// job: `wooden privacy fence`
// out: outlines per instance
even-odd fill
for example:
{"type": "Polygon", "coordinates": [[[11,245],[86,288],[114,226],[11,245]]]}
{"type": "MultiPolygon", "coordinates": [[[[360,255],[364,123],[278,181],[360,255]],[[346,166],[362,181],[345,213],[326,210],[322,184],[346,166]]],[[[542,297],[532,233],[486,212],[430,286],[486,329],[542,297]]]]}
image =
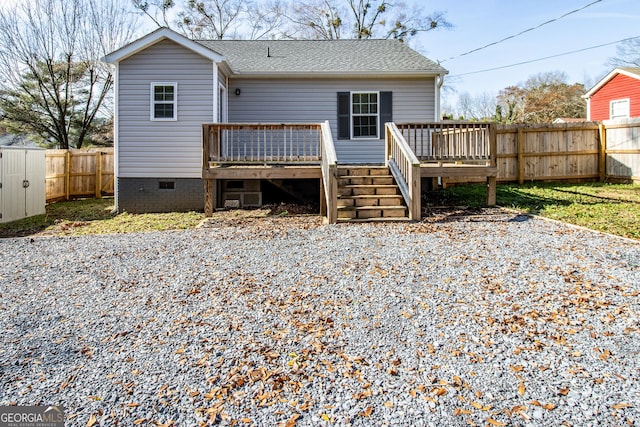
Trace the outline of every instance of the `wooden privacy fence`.
{"type": "Polygon", "coordinates": [[[76,197],[100,197],[114,194],[114,153],[113,148],[102,148],[73,150],[46,150],[46,198],[47,202],[70,199],[76,197]]]}
{"type": "MultiPolygon", "coordinates": [[[[629,120],[623,123],[611,121],[536,125],[502,125],[497,127],[497,153],[498,181],[507,182],[581,180],[595,180],[636,181],[640,180],[640,121],[629,120]]],[[[447,183],[483,182],[485,177],[470,177],[448,178],[447,183]]]]}

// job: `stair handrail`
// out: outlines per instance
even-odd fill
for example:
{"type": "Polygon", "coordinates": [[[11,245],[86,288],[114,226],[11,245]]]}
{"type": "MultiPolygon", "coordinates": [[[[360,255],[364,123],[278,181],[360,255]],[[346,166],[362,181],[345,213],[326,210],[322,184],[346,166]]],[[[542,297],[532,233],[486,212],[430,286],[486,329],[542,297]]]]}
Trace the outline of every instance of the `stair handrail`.
{"type": "Polygon", "coordinates": [[[322,202],[321,214],[326,215],[326,221],[330,224],[335,224],[337,221],[337,157],[329,122],[328,120],[321,124],[321,162],[323,190],[323,194],[321,194],[322,202]]]}
{"type": "Polygon", "coordinates": [[[398,185],[409,210],[409,220],[419,220],[421,217],[421,202],[420,198],[421,192],[420,186],[421,182],[420,162],[395,124],[392,122],[385,124],[385,164],[388,166],[398,185]]]}

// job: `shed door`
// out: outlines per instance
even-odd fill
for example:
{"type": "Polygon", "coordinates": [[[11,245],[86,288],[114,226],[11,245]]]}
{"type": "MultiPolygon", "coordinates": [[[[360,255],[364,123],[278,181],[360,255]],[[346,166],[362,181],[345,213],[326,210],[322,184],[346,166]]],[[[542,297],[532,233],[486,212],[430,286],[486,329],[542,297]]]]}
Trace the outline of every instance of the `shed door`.
{"type": "Polygon", "coordinates": [[[2,217],[0,221],[7,222],[23,218],[25,215],[25,201],[26,194],[23,186],[23,182],[25,178],[25,150],[6,149],[1,151],[1,157],[0,161],[2,165],[0,173],[1,173],[2,190],[1,211],[2,217]]]}
{"type": "Polygon", "coordinates": [[[25,181],[29,184],[25,191],[25,216],[30,216],[42,214],[46,212],[46,159],[44,150],[26,150],[25,163],[25,181]]]}

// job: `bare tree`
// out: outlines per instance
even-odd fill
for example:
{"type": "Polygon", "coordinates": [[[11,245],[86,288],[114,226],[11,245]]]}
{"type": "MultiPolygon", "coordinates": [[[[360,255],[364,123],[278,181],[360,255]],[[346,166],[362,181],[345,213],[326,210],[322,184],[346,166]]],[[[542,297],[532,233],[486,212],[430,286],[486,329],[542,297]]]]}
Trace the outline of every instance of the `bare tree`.
{"type": "Polygon", "coordinates": [[[342,37],[359,39],[374,38],[393,38],[404,41],[420,32],[430,31],[439,28],[448,28],[452,26],[446,19],[443,12],[435,12],[429,15],[425,14],[423,8],[419,6],[410,7],[404,2],[390,2],[386,0],[308,0],[303,3],[293,2],[291,12],[287,15],[293,27],[292,33],[297,38],[337,39],[342,37]]]}
{"type": "Polygon", "coordinates": [[[282,30],[285,6],[278,0],[268,0],[262,2],[260,7],[251,7],[246,10],[246,25],[250,30],[248,34],[248,39],[254,40],[268,38],[274,38],[280,34],[282,30]]]}
{"type": "Polygon", "coordinates": [[[164,27],[171,28],[172,26],[168,14],[169,10],[173,8],[175,4],[173,0],[131,0],[133,7],[143,13],[148,18],[158,27],[164,27]]]}
{"type": "Polygon", "coordinates": [[[483,92],[477,95],[472,95],[468,92],[464,92],[458,96],[457,111],[458,115],[468,120],[493,120],[496,112],[497,100],[495,94],[488,92],[483,92]]]}
{"type": "Polygon", "coordinates": [[[30,135],[43,144],[56,145],[61,148],[82,147],[91,133],[97,118],[101,116],[102,120],[110,115],[105,101],[113,85],[111,70],[99,59],[107,53],[129,41],[135,28],[132,15],[110,0],[32,0],[0,10],[0,109],[5,123],[11,131],[30,135]]]}
{"type": "Polygon", "coordinates": [[[640,67],[640,37],[628,39],[620,43],[616,47],[617,56],[609,59],[609,65],[616,67],[640,67]]]}
{"type": "Polygon", "coordinates": [[[341,38],[341,30],[343,27],[343,16],[347,15],[347,10],[339,4],[337,0],[310,0],[303,2],[295,2],[290,5],[290,12],[285,15],[292,27],[291,31],[285,32],[286,38],[301,39],[311,39],[332,40],[341,38]]]}
{"type": "Polygon", "coordinates": [[[139,0],[133,0],[134,6],[145,14],[159,26],[174,27],[186,36],[195,39],[216,39],[241,38],[256,39],[272,37],[279,33],[282,22],[283,10],[280,0],[262,0],[258,1],[246,0],[188,0],[184,3],[184,7],[178,7],[174,10],[174,14],[178,18],[172,23],[166,19],[168,10],[174,7],[174,2],[170,0],[157,0],[150,2],[139,0]],[[163,17],[162,22],[157,18],[161,15],[163,17]]]}

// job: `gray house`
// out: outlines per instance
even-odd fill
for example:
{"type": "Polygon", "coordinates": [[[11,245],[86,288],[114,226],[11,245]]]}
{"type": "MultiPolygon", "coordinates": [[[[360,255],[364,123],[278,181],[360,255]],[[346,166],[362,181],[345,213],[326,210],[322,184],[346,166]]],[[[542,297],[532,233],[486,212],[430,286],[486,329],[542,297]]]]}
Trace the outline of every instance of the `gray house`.
{"type": "MultiPolygon", "coordinates": [[[[335,40],[331,41],[251,40],[192,40],[163,27],[105,56],[105,61],[115,66],[115,164],[117,209],[131,212],[203,209],[205,192],[203,181],[203,124],[235,123],[240,124],[327,123],[338,164],[385,164],[385,122],[438,122],[440,115],[440,88],[447,70],[396,40],[335,40]]],[[[224,184],[216,183],[217,189],[224,192],[224,184]]]]}

